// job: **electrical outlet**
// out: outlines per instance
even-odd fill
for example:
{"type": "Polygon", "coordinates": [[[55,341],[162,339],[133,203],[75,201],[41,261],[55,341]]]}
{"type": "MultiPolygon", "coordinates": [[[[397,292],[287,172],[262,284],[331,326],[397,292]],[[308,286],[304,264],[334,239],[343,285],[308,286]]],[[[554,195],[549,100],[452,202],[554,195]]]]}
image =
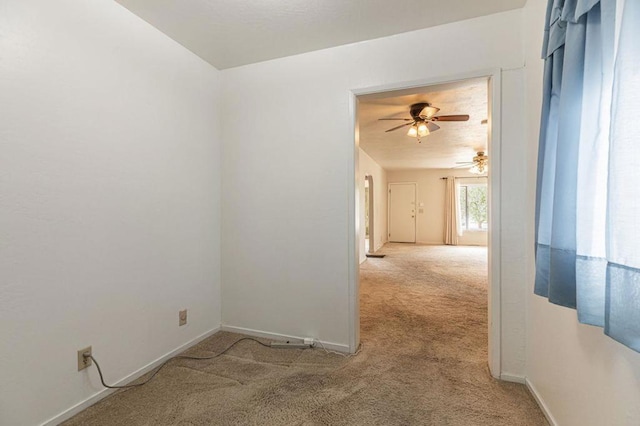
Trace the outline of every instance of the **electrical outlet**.
{"type": "Polygon", "coordinates": [[[182,326],[187,324],[187,309],[186,309],[179,311],[179,326],[182,326]]]}
{"type": "Polygon", "coordinates": [[[92,365],[92,359],[84,356],[85,353],[92,354],[92,347],[90,346],[88,347],[77,351],[77,355],[78,371],[80,371],[92,365]]]}

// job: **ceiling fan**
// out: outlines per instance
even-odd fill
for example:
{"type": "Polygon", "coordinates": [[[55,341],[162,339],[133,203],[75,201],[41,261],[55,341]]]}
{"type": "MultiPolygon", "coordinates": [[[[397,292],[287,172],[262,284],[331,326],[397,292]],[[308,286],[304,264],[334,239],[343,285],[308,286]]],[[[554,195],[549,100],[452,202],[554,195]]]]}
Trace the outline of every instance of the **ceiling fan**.
{"type": "Polygon", "coordinates": [[[476,156],[474,156],[472,161],[468,162],[457,162],[458,166],[452,168],[463,168],[471,166],[469,169],[469,172],[480,175],[488,173],[488,157],[484,151],[478,151],[476,156]]]}
{"type": "Polygon", "coordinates": [[[407,135],[418,138],[418,142],[421,142],[420,137],[426,136],[432,132],[441,129],[435,122],[454,121],[469,121],[469,115],[447,115],[435,116],[440,109],[431,105],[430,103],[423,102],[410,105],[410,112],[411,118],[382,118],[378,120],[402,120],[407,122],[387,130],[384,132],[389,132],[397,130],[406,126],[411,126],[408,131],[407,135]]]}

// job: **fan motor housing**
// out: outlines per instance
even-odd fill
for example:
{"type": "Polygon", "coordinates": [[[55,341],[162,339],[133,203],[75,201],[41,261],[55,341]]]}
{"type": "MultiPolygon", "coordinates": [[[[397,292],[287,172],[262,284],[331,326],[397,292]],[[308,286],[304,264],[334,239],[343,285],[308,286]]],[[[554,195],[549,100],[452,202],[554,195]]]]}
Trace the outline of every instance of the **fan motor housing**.
{"type": "Polygon", "coordinates": [[[412,104],[410,108],[410,115],[415,119],[420,119],[420,114],[424,108],[431,106],[431,104],[429,103],[415,103],[417,104],[412,104]]]}

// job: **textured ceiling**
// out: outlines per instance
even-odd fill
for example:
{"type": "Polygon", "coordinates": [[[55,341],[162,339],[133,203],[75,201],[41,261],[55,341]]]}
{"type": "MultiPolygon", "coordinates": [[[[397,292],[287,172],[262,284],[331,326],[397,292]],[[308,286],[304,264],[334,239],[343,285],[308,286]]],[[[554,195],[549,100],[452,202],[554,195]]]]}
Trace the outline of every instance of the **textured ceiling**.
{"type": "Polygon", "coordinates": [[[360,147],[379,164],[387,170],[418,169],[425,168],[450,168],[456,166],[456,162],[470,161],[477,151],[486,151],[488,134],[487,125],[481,122],[488,117],[488,82],[486,78],[482,78],[453,83],[359,97],[358,112],[360,147]],[[407,127],[388,133],[384,131],[402,123],[402,121],[379,121],[378,118],[410,118],[409,110],[410,104],[427,101],[441,110],[435,115],[468,114],[471,118],[466,122],[438,122],[440,129],[421,139],[421,144],[415,138],[407,136],[407,127]]]}
{"type": "Polygon", "coordinates": [[[325,48],[391,35],[523,7],[525,0],[298,0],[115,0],[219,69],[223,69],[325,48]]]}

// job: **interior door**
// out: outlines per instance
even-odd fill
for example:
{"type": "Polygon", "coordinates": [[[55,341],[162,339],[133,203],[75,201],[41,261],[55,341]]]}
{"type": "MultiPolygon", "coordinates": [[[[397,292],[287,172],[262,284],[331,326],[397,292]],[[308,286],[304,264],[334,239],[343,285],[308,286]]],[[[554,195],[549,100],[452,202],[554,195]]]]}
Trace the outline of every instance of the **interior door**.
{"type": "Polygon", "coordinates": [[[393,183],[389,185],[389,242],[395,242],[416,243],[416,183],[393,183]]]}

